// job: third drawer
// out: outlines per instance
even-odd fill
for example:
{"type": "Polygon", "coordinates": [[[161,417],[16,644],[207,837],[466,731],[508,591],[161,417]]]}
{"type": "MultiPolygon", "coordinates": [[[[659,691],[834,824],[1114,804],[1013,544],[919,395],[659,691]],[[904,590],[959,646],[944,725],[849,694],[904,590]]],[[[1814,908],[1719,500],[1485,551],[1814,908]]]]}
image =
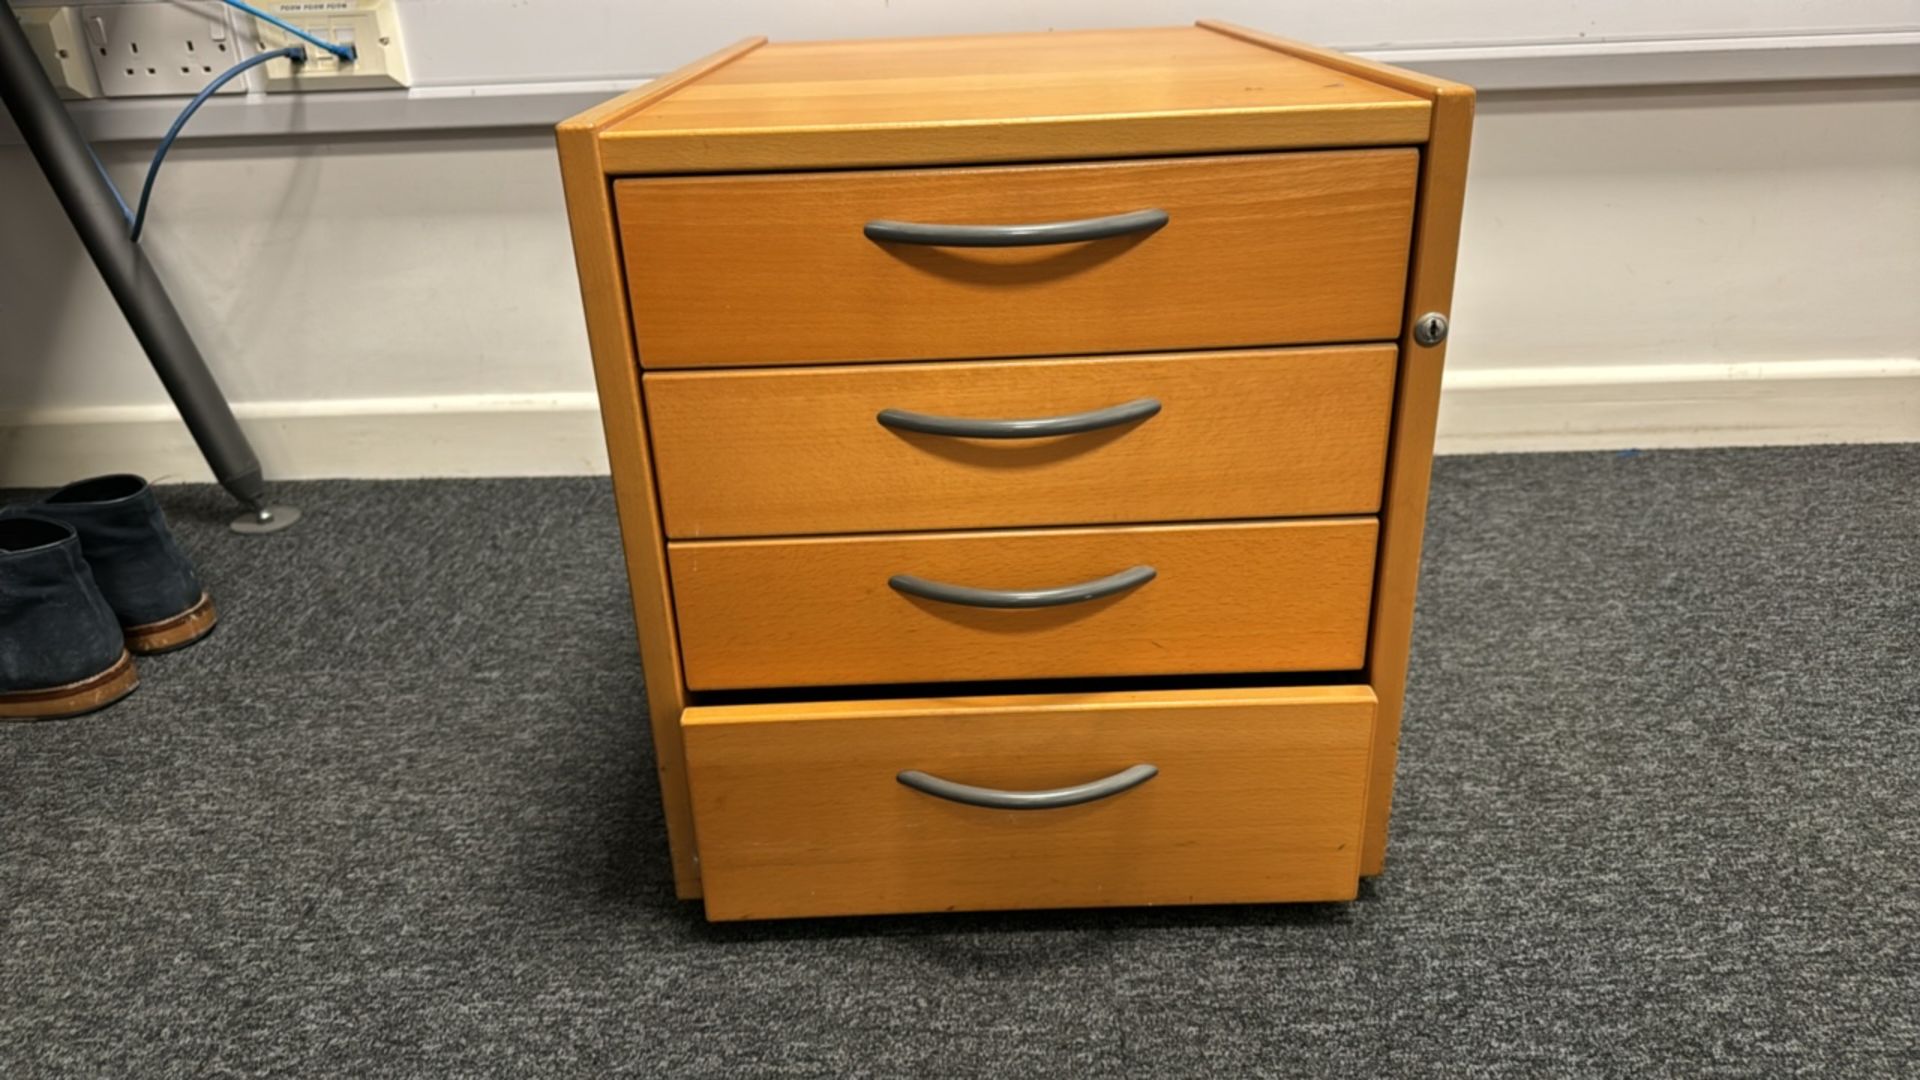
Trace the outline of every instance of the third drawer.
{"type": "Polygon", "coordinates": [[[670,543],[671,579],[687,685],[696,690],[1142,675],[1355,670],[1364,660],[1378,523],[1370,517],[1287,521],[670,543]]]}
{"type": "Polygon", "coordinates": [[[1127,521],[1163,522],[1373,513],[1379,505],[1391,412],[1396,352],[1392,345],[1089,358],[651,374],[644,380],[666,532],[676,539],[1082,524],[1127,521]]]}

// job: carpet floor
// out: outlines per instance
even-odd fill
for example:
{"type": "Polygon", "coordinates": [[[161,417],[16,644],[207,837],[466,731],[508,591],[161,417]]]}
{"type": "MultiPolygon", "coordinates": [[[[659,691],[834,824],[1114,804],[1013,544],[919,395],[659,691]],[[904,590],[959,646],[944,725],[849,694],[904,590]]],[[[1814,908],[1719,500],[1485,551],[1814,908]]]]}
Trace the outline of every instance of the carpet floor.
{"type": "Polygon", "coordinates": [[[317,1076],[1512,1076],[1859,1077],[1920,1075],[1920,445],[1452,458],[1438,462],[1388,871],[1350,905],[1034,913],[713,925],[672,896],[609,486],[598,479],[283,484],[275,493],[307,511],[298,528],[269,539],[227,533],[228,504],[209,487],[167,488],[163,500],[224,612],[220,630],[194,649],[141,661],[143,687],[122,705],[83,719],[0,729],[0,1076],[317,1076]]]}

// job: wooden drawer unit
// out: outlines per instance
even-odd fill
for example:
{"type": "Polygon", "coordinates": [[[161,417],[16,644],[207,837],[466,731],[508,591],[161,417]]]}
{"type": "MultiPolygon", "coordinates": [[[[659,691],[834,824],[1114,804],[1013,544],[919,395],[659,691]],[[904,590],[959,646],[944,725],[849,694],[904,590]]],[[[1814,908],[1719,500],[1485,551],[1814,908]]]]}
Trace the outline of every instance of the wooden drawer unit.
{"type": "Polygon", "coordinates": [[[1375,699],[1367,688],[1351,686],[844,702],[821,705],[694,708],[685,717],[687,759],[701,841],[708,911],[716,919],[1019,907],[1349,899],[1355,892],[1375,699]]]}
{"type": "Polygon", "coordinates": [[[1473,101],[1469,88],[1223,24],[1185,28],[792,44],[747,40],[560,125],[560,156],[629,574],[676,887],[718,919],[1038,907],[1349,899],[1382,870],[1473,101]]]}
{"type": "Polygon", "coordinates": [[[647,179],[614,184],[641,361],[649,369],[875,360],[1016,356],[1391,339],[1399,327],[1418,154],[1400,149],[983,168],[647,179]],[[1009,213],[1032,221],[1110,222],[1106,239],[1041,246],[955,246],[939,243],[1006,220],[1009,213]]]}
{"type": "Polygon", "coordinates": [[[1359,669],[1363,660],[1377,529],[1372,519],[1314,519],[1309,521],[973,532],[675,543],[668,550],[687,684],[694,689],[1144,675],[1359,669]]]}
{"type": "Polygon", "coordinates": [[[1189,521],[1374,513],[1380,507],[1396,354],[1390,344],[1260,352],[1231,351],[1122,357],[649,374],[643,382],[667,536],[682,539],[1145,521],[1189,521]]]}

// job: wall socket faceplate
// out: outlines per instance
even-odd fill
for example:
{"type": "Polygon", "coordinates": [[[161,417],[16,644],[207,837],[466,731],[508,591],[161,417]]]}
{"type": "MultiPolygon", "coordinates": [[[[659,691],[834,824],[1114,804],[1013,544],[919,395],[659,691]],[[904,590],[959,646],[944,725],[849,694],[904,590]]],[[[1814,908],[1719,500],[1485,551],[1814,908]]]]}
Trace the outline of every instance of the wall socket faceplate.
{"type": "MultiPolygon", "coordinates": [[[[358,54],[354,61],[342,61],[326,51],[308,46],[308,61],[297,66],[284,59],[271,61],[265,67],[267,91],[321,91],[407,88],[410,84],[394,0],[263,0],[255,5],[325,41],[352,45],[358,54]]],[[[238,16],[241,26],[252,25],[261,51],[296,43],[297,39],[275,26],[243,15],[238,16]]]]}
{"type": "Polygon", "coordinates": [[[100,89],[90,54],[91,50],[84,38],[77,9],[72,7],[15,7],[14,13],[44,71],[63,99],[86,99],[100,96],[100,89]]]}
{"type": "MultiPolygon", "coordinates": [[[[240,59],[226,7],[220,3],[163,1],[155,2],[85,5],[78,9],[83,36],[103,95],[113,97],[196,94],[218,74],[240,59]]],[[[242,93],[245,86],[238,79],[222,88],[222,93],[242,93]]]]}

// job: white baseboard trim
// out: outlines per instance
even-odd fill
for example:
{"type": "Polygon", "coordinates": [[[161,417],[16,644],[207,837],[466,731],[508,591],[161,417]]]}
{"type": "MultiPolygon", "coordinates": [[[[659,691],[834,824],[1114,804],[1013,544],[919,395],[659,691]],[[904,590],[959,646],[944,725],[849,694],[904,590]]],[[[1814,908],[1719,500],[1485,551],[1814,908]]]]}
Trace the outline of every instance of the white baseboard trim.
{"type": "MultiPolygon", "coordinates": [[[[605,474],[608,468],[595,394],[582,392],[535,395],[472,395],[235,404],[234,409],[269,479],[463,477],[605,474]]],[[[170,404],[58,409],[0,418],[0,486],[49,486],[101,472],[134,471],[165,482],[202,482],[213,478],[170,404]]]]}
{"type": "MultiPolygon", "coordinates": [[[[1743,364],[1688,364],[1455,370],[1446,379],[1440,415],[1439,453],[1460,453],[1920,441],[1920,358],[1818,360],[1743,364]]],[[[540,395],[474,395],[254,403],[235,406],[270,479],[520,476],[604,474],[608,467],[593,393],[555,393],[540,395]]],[[[0,416],[0,486],[49,486],[104,472],[135,471],[163,481],[204,481],[212,478],[170,405],[65,408],[0,416]]]]}
{"type": "Polygon", "coordinates": [[[1449,371],[1444,383],[1437,444],[1439,453],[1466,453],[1920,441],[1920,357],[1763,362],[1536,367],[1449,371]]]}

